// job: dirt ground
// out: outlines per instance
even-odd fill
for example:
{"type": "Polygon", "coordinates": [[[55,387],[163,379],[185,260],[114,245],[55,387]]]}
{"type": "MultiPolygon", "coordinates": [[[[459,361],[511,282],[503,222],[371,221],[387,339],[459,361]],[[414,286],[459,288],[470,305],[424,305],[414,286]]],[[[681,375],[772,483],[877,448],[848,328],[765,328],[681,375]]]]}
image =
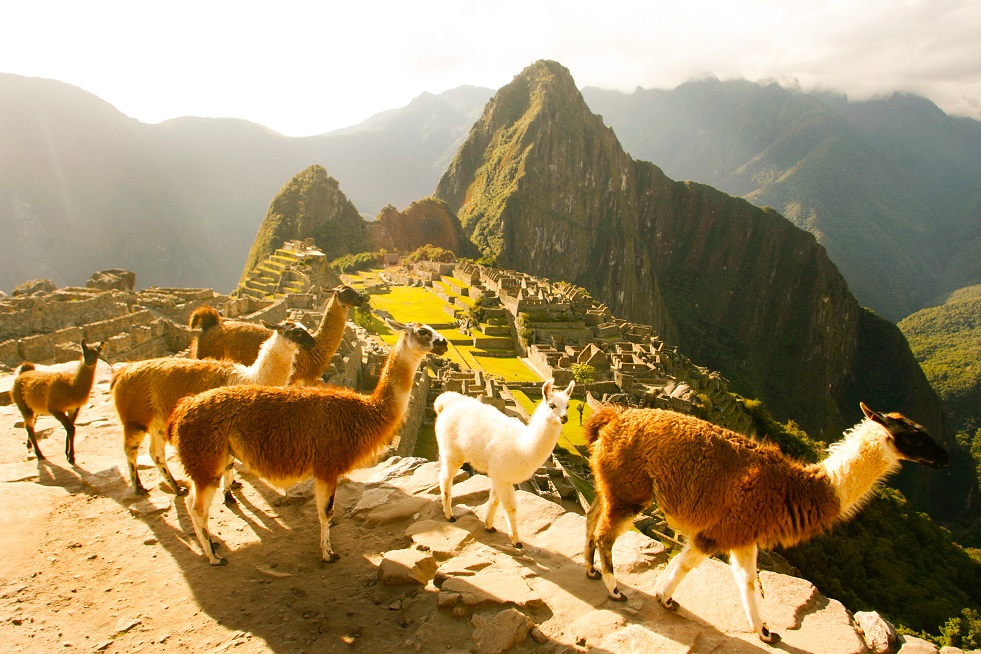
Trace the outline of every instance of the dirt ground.
{"type": "MultiPolygon", "coordinates": [[[[284,499],[284,493],[244,471],[238,506],[224,507],[217,498],[211,516],[212,530],[229,565],[217,569],[208,565],[197,544],[184,502],[160,486],[160,477],[144,455],[140,478],[151,491],[149,504],[132,492],[125,469],[121,433],[108,392],[109,367],[102,362],[90,402],[79,414],[75,466],[68,465],[64,453],[64,430],[50,416],[39,419],[40,445],[47,461],[28,460],[21,418],[15,406],[0,407],[0,619],[0,648],[6,652],[328,652],[339,651],[392,652],[419,651],[419,643],[411,637],[433,611],[432,591],[377,585],[377,565],[383,551],[407,545],[403,522],[371,527],[344,517],[361,492],[356,474],[338,489],[332,544],[342,559],[330,565],[319,561],[319,529],[311,491],[300,488],[297,496],[284,499]]],[[[431,651],[469,651],[468,632],[455,633],[451,622],[442,630],[449,638],[431,651]]],[[[179,462],[171,455],[170,467],[182,479],[179,462]]]]}

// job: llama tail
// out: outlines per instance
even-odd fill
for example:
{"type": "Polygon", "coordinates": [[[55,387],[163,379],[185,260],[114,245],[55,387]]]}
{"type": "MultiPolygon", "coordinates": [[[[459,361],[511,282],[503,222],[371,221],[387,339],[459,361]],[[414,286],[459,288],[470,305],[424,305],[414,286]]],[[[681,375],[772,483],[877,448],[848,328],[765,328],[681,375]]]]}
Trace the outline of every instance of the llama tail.
{"type": "Polygon", "coordinates": [[[587,419],[583,426],[583,433],[588,445],[591,445],[600,438],[600,430],[619,415],[624,408],[611,405],[604,405],[587,419]]]}
{"type": "Polygon", "coordinates": [[[213,307],[209,305],[204,305],[194,310],[189,319],[189,326],[193,329],[199,328],[203,330],[206,330],[217,325],[221,319],[220,313],[213,307]]]}
{"type": "Polygon", "coordinates": [[[15,374],[18,375],[23,372],[33,370],[35,370],[35,365],[30,362],[24,362],[16,369],[15,374]]]}

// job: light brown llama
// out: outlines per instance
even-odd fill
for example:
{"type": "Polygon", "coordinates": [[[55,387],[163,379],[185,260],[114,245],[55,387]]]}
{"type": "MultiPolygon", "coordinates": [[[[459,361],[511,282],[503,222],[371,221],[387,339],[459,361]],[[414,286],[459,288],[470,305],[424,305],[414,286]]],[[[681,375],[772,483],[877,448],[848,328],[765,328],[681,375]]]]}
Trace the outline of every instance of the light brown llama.
{"type": "MultiPolygon", "coordinates": [[[[196,358],[226,359],[249,365],[254,361],[260,344],[269,334],[268,330],[253,323],[223,319],[213,307],[203,306],[195,310],[189,320],[190,327],[203,329],[201,333],[193,338],[191,348],[191,357],[196,358]]],[[[353,306],[362,306],[368,299],[350,286],[342,285],[331,290],[332,294],[326,305],[317,329],[312,333],[317,344],[314,348],[298,353],[294,366],[294,371],[289,383],[296,385],[313,385],[319,381],[324,371],[330,364],[343,336],[349,308],[353,306]]]]}
{"type": "Polygon", "coordinates": [[[390,443],[406,412],[417,367],[427,353],[445,354],[448,342],[429,326],[417,324],[404,325],[389,320],[390,327],[401,332],[386,361],[374,393],[367,395],[343,388],[325,386],[272,388],[268,387],[226,387],[181,400],[173,414],[167,432],[191,481],[188,510],[204,553],[212,565],[223,565],[226,560],[216,555],[208,526],[209,507],[222,474],[239,458],[251,471],[284,489],[313,476],[317,509],[321,530],[321,555],[329,563],[339,558],[331,549],[329,529],[338,477],[377,456],[390,443]]]}
{"type": "Polygon", "coordinates": [[[84,338],[80,342],[82,356],[74,370],[38,370],[33,363],[25,362],[18,367],[11,391],[12,398],[23,416],[28,438],[27,445],[28,453],[33,449],[39,461],[45,459],[38,446],[34,427],[38,416],[48,414],[57,419],[66,430],[66,443],[65,452],[69,464],[75,465],[75,425],[80,409],[88,401],[94,381],[97,363],[106,346],[106,342],[99,342],[90,348],[84,338]]]}
{"type": "MultiPolygon", "coordinates": [[[[166,463],[165,426],[170,415],[181,398],[221,386],[245,384],[283,386],[289,378],[297,352],[314,346],[314,338],[296,322],[286,321],[279,324],[266,323],[270,335],[262,345],[257,360],[249,367],[229,361],[205,360],[165,357],[124,364],[114,371],[111,387],[114,402],[123,430],[124,450],[126,454],[130,478],[135,494],[144,495],[148,492],[141,482],[137,468],[138,451],[146,435],[150,436],[150,455],[166,483],[180,496],[187,493],[175,480],[166,463]]],[[[231,470],[223,480],[225,503],[233,503],[231,470]]]]}
{"type": "Polygon", "coordinates": [[[688,536],[687,544],[663,572],[656,595],[666,608],[677,608],[671,596],[687,573],[714,553],[727,552],[749,622],[763,642],[775,643],[780,637],[767,629],[759,613],[756,559],[758,547],[793,546],[858,513],[876,484],[907,459],[939,468],[948,463],[948,453],[919,425],[897,413],[879,414],[860,404],[866,418],[830,447],[830,455],[820,463],[807,465],[783,455],[775,446],[761,443],[691,416],[659,409],[625,409],[606,406],[588,418],[583,430],[591,449],[591,463],[597,495],[587,514],[586,571],[589,578],[602,578],[612,599],[624,601],[613,574],[612,547],[618,535],[631,525],[633,518],[655,498],[670,526],[688,536]],[[594,569],[594,555],[598,547],[602,574],[594,569]]]}

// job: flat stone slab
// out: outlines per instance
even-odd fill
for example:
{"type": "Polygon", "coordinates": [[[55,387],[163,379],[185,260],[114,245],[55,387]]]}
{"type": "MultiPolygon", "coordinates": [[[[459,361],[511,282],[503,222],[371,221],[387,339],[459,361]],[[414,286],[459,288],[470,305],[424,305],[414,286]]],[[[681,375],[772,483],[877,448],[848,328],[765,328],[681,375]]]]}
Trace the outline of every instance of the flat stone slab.
{"type": "Polygon", "coordinates": [[[425,585],[434,575],[437,569],[437,563],[431,554],[413,549],[402,549],[385,552],[378,568],[378,579],[383,585],[394,586],[410,584],[425,585]]]}
{"type": "Polygon", "coordinates": [[[174,504],[172,497],[155,494],[143,500],[134,503],[129,506],[130,512],[138,516],[145,517],[160,514],[165,512],[172,508],[174,504]]]}
{"type": "Polygon", "coordinates": [[[432,502],[431,498],[418,497],[406,495],[404,491],[388,487],[366,488],[355,506],[350,512],[351,516],[364,521],[367,525],[376,525],[403,519],[410,518],[424,509],[432,502]]]}
{"type": "Polygon", "coordinates": [[[110,496],[128,488],[128,471],[124,471],[119,465],[107,469],[81,477],[81,480],[83,484],[98,494],[110,496]]]}
{"type": "MultiPolygon", "coordinates": [[[[443,520],[421,520],[409,525],[405,533],[417,547],[430,551],[436,556],[445,557],[459,551],[466,544],[474,540],[474,535],[471,531],[461,526],[462,520],[453,523],[443,520]]],[[[473,518],[470,522],[477,522],[473,518]]]]}
{"type": "Polygon", "coordinates": [[[612,652],[619,654],[690,654],[700,636],[696,633],[692,633],[689,638],[678,640],[678,636],[673,634],[669,637],[638,624],[631,624],[610,634],[599,641],[597,646],[599,651],[612,652]]]}
{"type": "Polygon", "coordinates": [[[444,581],[441,588],[442,592],[459,593],[464,604],[472,606],[483,604],[499,604],[512,603],[518,606],[542,605],[543,600],[528,584],[517,570],[506,571],[484,571],[469,577],[452,577],[444,581]]]}

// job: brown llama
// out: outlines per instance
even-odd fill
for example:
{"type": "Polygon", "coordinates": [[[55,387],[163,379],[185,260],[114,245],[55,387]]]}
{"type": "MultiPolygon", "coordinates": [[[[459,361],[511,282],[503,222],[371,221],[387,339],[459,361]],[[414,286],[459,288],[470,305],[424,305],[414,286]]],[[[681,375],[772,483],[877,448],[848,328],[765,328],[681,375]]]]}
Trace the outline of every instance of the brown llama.
{"type": "MultiPolygon", "coordinates": [[[[298,351],[315,346],[313,337],[296,322],[286,321],[279,324],[266,323],[270,335],[261,347],[258,359],[249,367],[229,361],[201,360],[172,357],[158,358],[124,364],[114,371],[111,387],[114,402],[123,430],[124,450],[126,454],[130,478],[135,494],[144,495],[148,492],[140,480],[137,468],[138,451],[146,435],[150,436],[150,455],[164,480],[179,495],[186,494],[187,490],[178,484],[167,466],[165,428],[167,420],[180,399],[215,387],[244,384],[279,386],[285,385],[291,374],[294,358],[298,351]]],[[[230,470],[223,481],[225,503],[235,503],[231,493],[233,482],[230,470]]]]}
{"type": "Polygon", "coordinates": [[[615,539],[654,498],[671,527],[689,537],[685,546],[662,573],[656,596],[667,609],[678,607],[671,596],[685,575],[714,553],[727,552],[750,626],[764,642],[775,643],[780,637],[767,629],[758,610],[757,547],[791,546],[808,539],[855,515],[869,498],[873,487],[907,460],[939,468],[948,463],[948,453],[928,435],[924,428],[898,413],[879,414],[860,403],[866,417],[829,448],[829,456],[819,463],[806,465],[782,454],[776,446],[758,442],[698,418],[666,410],[604,407],[587,420],[584,431],[591,448],[591,461],[597,495],[587,514],[586,571],[589,578],[602,578],[612,599],[626,599],[617,586],[613,571],[612,550],[615,539]],[[602,574],[594,569],[594,556],[598,547],[602,574]]]}
{"type": "Polygon", "coordinates": [[[100,342],[89,348],[84,337],[80,343],[82,355],[74,370],[38,370],[33,363],[25,362],[18,367],[11,392],[12,399],[22,414],[28,436],[27,447],[29,453],[33,449],[39,461],[45,459],[38,446],[34,427],[38,415],[50,414],[61,423],[66,432],[66,443],[65,452],[69,464],[75,465],[75,425],[80,409],[88,401],[94,381],[97,363],[106,346],[106,342],[100,342]]]}
{"type": "Polygon", "coordinates": [[[447,341],[429,326],[418,324],[403,325],[389,320],[390,327],[401,332],[386,361],[374,393],[366,395],[344,388],[326,386],[273,388],[240,386],[217,389],[182,400],[174,411],[167,432],[192,483],[187,505],[202,550],[212,565],[224,565],[226,560],[216,555],[208,526],[209,508],[220,478],[237,458],[259,476],[284,489],[313,476],[317,509],[321,530],[321,555],[329,563],[339,558],[331,549],[329,529],[338,477],[376,457],[390,443],[405,415],[417,367],[429,351],[441,356],[448,349],[447,341]]]}
{"type": "MultiPolygon", "coordinates": [[[[195,310],[189,320],[190,327],[203,329],[201,334],[194,337],[191,347],[191,357],[196,358],[226,359],[249,365],[255,360],[260,345],[269,335],[269,331],[257,324],[223,319],[212,306],[202,306],[195,310]]],[[[313,333],[317,346],[297,354],[292,377],[288,383],[295,385],[315,385],[328,366],[342,339],[350,306],[362,306],[368,299],[350,286],[342,285],[331,290],[331,296],[326,305],[317,329],[313,333]]]]}

